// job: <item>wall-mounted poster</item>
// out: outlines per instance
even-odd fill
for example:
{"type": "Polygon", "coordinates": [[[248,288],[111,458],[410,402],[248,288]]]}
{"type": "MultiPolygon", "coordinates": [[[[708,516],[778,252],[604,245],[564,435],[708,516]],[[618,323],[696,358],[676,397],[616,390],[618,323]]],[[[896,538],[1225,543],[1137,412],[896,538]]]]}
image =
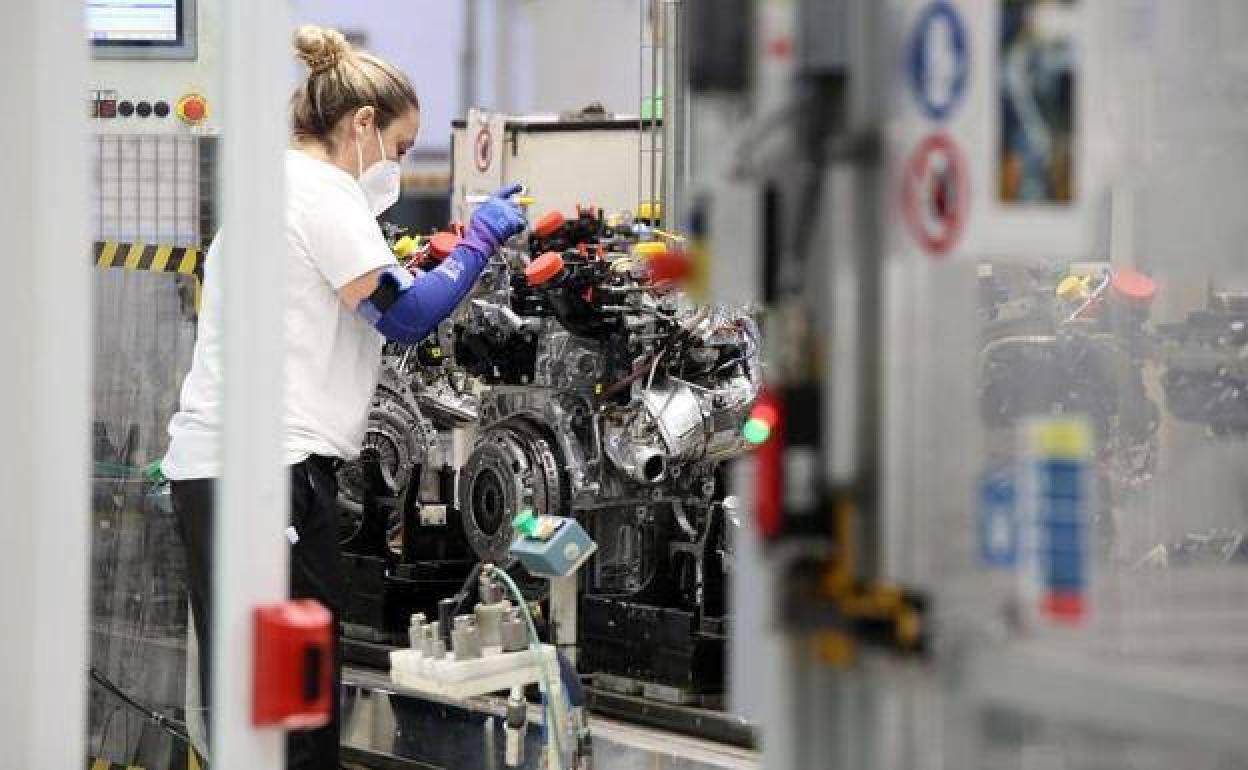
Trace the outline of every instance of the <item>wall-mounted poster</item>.
{"type": "Polygon", "coordinates": [[[1000,106],[998,176],[999,199],[1006,204],[1071,204],[1077,196],[1075,167],[1078,160],[1075,142],[1079,80],[1078,49],[1074,39],[1077,32],[1076,0],[1002,0],[999,47],[1000,106]]]}

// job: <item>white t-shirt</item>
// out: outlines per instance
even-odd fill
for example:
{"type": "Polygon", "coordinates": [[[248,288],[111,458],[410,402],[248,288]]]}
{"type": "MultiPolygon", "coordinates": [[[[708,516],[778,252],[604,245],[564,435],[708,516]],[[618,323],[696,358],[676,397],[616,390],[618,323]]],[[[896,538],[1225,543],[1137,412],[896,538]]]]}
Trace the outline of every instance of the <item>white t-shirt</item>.
{"type": "MultiPolygon", "coordinates": [[[[314,454],[350,459],[358,454],[365,432],[369,405],[377,382],[384,339],[372,326],[340,300],[336,290],[359,276],[395,261],[372,215],[362,189],[352,177],[340,169],[297,150],[289,150],[285,162],[287,193],[286,225],[285,392],[285,462],[295,464],[314,454]]],[[[182,387],[180,409],[169,422],[170,445],[161,467],[167,477],[176,480],[219,477],[221,473],[222,363],[222,297],[216,272],[218,246],[226,235],[216,238],[206,257],[204,294],[192,367],[182,387]]]]}

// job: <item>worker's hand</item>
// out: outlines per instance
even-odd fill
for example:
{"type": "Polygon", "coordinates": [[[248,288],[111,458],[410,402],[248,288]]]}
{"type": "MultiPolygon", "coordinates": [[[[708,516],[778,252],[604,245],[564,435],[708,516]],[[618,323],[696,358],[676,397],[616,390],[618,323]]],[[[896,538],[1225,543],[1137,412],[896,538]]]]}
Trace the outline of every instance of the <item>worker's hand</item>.
{"type": "Polygon", "coordinates": [[[475,236],[481,240],[491,253],[512,237],[524,231],[528,224],[519,206],[510,199],[524,188],[519,184],[513,184],[499,190],[477,208],[471,219],[469,226],[469,236],[475,236]]]}

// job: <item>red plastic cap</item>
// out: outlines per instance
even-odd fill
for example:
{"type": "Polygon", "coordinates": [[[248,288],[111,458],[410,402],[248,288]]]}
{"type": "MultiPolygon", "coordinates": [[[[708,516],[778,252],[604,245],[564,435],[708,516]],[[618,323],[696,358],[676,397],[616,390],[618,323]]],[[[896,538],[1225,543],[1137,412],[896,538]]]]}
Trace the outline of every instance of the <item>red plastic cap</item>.
{"type": "Polygon", "coordinates": [[[1155,297],[1157,288],[1155,283],[1151,278],[1144,274],[1128,268],[1124,268],[1117,271],[1113,277],[1111,285],[1112,289],[1115,294],[1131,304],[1145,306],[1150,305],[1155,297]]]}
{"type": "Polygon", "coordinates": [[[1079,624],[1084,620],[1086,613],[1086,606],[1083,596],[1077,593],[1059,592],[1054,592],[1047,595],[1044,600],[1043,607],[1045,612],[1056,621],[1069,624],[1079,624]]]}
{"type": "Polygon", "coordinates": [[[564,269],[564,261],[561,255],[555,252],[546,252],[531,262],[525,269],[526,278],[530,286],[539,286],[546,283],[558,275],[564,269]]]}
{"type": "Polygon", "coordinates": [[[534,233],[541,238],[547,238],[555,234],[565,223],[565,219],[561,212],[556,210],[547,213],[538,219],[532,228],[534,233]]]}
{"type": "Polygon", "coordinates": [[[656,284],[674,283],[681,284],[687,281],[693,274],[692,263],[686,254],[672,249],[651,255],[647,259],[647,264],[651,281],[656,284]]]}
{"type": "Polygon", "coordinates": [[[462,237],[451,232],[439,232],[432,236],[430,240],[430,254],[439,261],[445,259],[462,241],[462,237]]]}

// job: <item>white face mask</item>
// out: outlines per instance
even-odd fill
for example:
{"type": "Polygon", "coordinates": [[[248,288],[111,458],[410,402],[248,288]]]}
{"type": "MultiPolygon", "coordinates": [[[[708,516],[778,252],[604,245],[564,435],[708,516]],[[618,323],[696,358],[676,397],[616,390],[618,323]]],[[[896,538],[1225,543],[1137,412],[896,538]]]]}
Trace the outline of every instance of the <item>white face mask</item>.
{"type": "Polygon", "coordinates": [[[382,159],[363,170],[362,151],[358,137],[356,141],[357,153],[358,182],[364,192],[374,216],[378,216],[396,203],[400,197],[401,177],[401,169],[399,161],[387,159],[380,130],[376,129],[376,134],[382,159]]]}

